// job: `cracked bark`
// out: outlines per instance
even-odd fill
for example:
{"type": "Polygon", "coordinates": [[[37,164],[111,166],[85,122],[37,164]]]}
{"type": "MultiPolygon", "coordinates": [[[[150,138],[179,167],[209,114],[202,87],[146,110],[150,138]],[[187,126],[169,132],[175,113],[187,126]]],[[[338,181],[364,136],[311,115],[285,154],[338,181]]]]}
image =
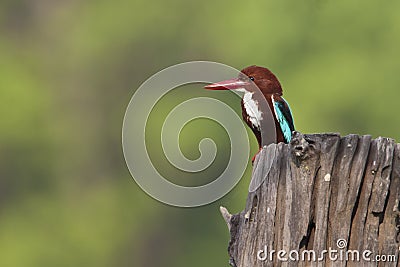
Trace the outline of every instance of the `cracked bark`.
{"type": "MultiPolygon", "coordinates": [[[[245,210],[232,216],[225,208],[221,208],[221,212],[228,226],[231,236],[228,249],[231,265],[239,267],[260,266],[356,266],[360,265],[371,266],[398,266],[400,239],[400,210],[399,206],[400,194],[400,146],[391,139],[380,137],[372,140],[370,136],[352,135],[341,137],[337,134],[320,134],[304,135],[296,131],[290,144],[272,144],[260,152],[254,164],[253,176],[266,179],[257,190],[248,194],[245,210]],[[300,260],[304,251],[314,250],[316,254],[316,261],[279,261],[277,255],[278,250],[290,251],[298,250],[300,260]],[[374,260],[376,255],[395,255],[395,262],[367,262],[362,257],[362,253],[367,250],[371,251],[369,258],[374,260]],[[345,259],[349,255],[350,260],[331,260],[327,253],[322,260],[318,260],[322,251],[330,248],[337,251],[338,258],[342,250],[345,259]],[[274,157],[271,169],[267,171],[263,166],[267,154],[274,157]],[[346,254],[350,250],[359,250],[360,261],[351,260],[351,254],[346,254]],[[344,240],[346,246],[342,249],[337,245],[338,240],[344,240]],[[272,261],[269,254],[274,250],[272,261]],[[272,148],[276,153],[268,153],[272,148]],[[258,260],[257,253],[262,259],[258,260]]],[[[290,258],[287,253],[283,258],[290,258]]],[[[296,259],[296,254],[291,255],[296,259]]]]}

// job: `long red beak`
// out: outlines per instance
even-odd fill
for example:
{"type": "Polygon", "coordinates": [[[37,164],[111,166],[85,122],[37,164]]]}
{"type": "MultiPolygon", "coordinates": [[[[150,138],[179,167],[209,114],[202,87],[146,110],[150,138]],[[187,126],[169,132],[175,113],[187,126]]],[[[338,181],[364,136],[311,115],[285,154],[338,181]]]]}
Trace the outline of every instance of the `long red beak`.
{"type": "Polygon", "coordinates": [[[237,78],[233,79],[223,81],[216,83],[211,84],[204,87],[205,89],[214,90],[231,90],[243,88],[249,84],[245,81],[240,80],[237,78]]]}

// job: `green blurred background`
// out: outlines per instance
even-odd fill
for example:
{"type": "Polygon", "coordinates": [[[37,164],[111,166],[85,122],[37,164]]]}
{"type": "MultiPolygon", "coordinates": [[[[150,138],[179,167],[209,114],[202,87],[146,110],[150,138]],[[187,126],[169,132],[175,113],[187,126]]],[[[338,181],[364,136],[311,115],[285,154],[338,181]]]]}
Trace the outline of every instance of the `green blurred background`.
{"type": "MultiPolygon", "coordinates": [[[[380,135],[400,139],[400,117],[397,113],[400,94],[400,28],[400,1],[358,1],[354,0],[324,1],[197,1],[130,1],[2,0],[0,4],[0,115],[0,267],[51,266],[174,266],[228,266],[227,246],[229,234],[218,211],[219,205],[225,205],[234,213],[244,208],[250,167],[237,187],[224,198],[208,206],[191,209],[174,208],[160,203],[147,196],[133,181],[125,165],[121,147],[121,127],[125,109],[136,88],[155,72],[173,64],[195,60],[209,60],[225,63],[239,69],[254,64],[270,67],[283,84],[285,95],[293,110],[297,129],[305,133],[332,132],[380,135]]],[[[219,126],[199,121],[187,126],[186,136],[197,133],[196,138],[185,138],[183,149],[188,157],[196,158],[199,137],[214,134],[219,141],[225,142],[226,136],[219,126]]],[[[239,100],[227,92],[220,92],[217,98],[226,99],[238,111],[239,100]]],[[[195,94],[211,96],[211,92],[203,92],[200,85],[195,94]]],[[[255,139],[251,136],[252,152],[255,152],[255,139]]],[[[159,157],[160,168],[166,163],[159,157]]],[[[170,101],[182,101],[177,97],[170,101]]]]}

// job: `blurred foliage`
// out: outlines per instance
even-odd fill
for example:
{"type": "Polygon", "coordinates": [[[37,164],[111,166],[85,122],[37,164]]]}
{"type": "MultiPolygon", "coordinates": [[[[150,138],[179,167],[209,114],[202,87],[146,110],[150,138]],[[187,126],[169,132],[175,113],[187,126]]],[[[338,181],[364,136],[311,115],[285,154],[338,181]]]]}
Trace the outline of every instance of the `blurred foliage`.
{"type": "MultiPolygon", "coordinates": [[[[227,245],[229,236],[217,207],[222,204],[234,212],[241,210],[245,203],[250,167],[238,186],[224,198],[206,207],[187,209],[169,207],[150,198],[133,182],[125,166],[121,148],[121,125],[125,109],[135,89],[146,79],[159,70],[176,63],[195,60],[212,60],[240,68],[254,64],[270,67],[281,81],[294,114],[297,129],[303,132],[332,132],[380,135],[400,139],[400,118],[395,111],[400,95],[400,31],[399,2],[391,0],[384,2],[374,0],[304,1],[230,1],[194,2],[180,0],[162,1],[95,1],[3,0],[0,4],[0,101],[1,126],[0,137],[0,266],[13,267],[42,266],[227,266],[227,245]]],[[[221,129],[206,122],[194,121],[188,128],[186,135],[197,134],[192,140],[182,135],[183,150],[188,157],[196,158],[198,141],[206,135],[197,129],[210,128],[206,133],[223,143],[225,136],[221,129]]],[[[237,111],[238,99],[230,98],[230,102],[237,111]]],[[[232,97],[224,92],[220,99],[232,97]]],[[[255,141],[252,137],[252,149],[255,153],[255,141]]]]}

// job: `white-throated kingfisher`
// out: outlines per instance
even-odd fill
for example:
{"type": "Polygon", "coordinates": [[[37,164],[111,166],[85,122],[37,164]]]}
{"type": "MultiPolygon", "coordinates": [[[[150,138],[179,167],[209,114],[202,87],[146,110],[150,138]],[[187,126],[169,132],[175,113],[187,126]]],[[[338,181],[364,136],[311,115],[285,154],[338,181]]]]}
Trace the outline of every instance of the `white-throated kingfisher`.
{"type": "MultiPolygon", "coordinates": [[[[282,142],[289,143],[292,137],[292,133],[295,129],[290,107],[282,96],[283,94],[281,85],[277,78],[269,69],[258,66],[250,66],[240,71],[238,78],[215,83],[205,86],[206,89],[215,90],[235,90],[244,93],[241,103],[242,111],[242,116],[247,125],[251,128],[257,139],[260,150],[262,146],[261,124],[263,119],[263,109],[258,105],[267,102],[271,111],[273,111],[276,133],[276,143],[282,142]],[[254,83],[262,93],[261,96],[254,88],[254,83]],[[263,97],[266,99],[259,99],[263,97]]],[[[254,162],[255,155],[253,159],[254,162]]]]}

